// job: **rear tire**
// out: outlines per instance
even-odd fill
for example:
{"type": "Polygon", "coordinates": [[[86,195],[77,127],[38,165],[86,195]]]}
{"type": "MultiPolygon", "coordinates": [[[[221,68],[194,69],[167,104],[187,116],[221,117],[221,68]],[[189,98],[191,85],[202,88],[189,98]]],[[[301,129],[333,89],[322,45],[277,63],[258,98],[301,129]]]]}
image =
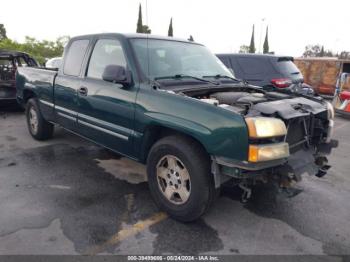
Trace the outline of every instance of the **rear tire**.
{"type": "Polygon", "coordinates": [[[28,129],[31,135],[34,139],[42,141],[42,140],[46,140],[52,137],[53,135],[54,129],[54,125],[51,123],[45,120],[42,115],[36,98],[32,98],[30,99],[29,99],[26,105],[26,117],[28,129]]]}
{"type": "Polygon", "coordinates": [[[210,157],[196,141],[182,136],[169,136],[158,141],[151,149],[148,157],[147,164],[148,181],[152,197],[158,206],[172,217],[183,222],[189,222],[197,219],[204,214],[214,201],[217,195],[214,185],[210,169],[210,157]]]}

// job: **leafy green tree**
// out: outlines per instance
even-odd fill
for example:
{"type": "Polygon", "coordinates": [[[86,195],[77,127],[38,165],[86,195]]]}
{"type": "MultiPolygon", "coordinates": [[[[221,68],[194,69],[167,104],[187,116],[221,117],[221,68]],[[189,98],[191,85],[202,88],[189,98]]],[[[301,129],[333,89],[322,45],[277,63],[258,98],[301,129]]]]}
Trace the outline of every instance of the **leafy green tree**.
{"type": "Polygon", "coordinates": [[[0,24],[0,41],[1,41],[5,39],[7,39],[6,30],[3,24],[0,24]]]}
{"type": "MultiPolygon", "coordinates": [[[[317,44],[313,45],[307,45],[303,54],[303,57],[336,57],[341,58],[342,56],[341,54],[335,53],[334,54],[332,50],[326,50],[323,45],[317,44]]],[[[343,57],[346,52],[347,51],[343,51],[343,57]]]]}
{"type": "Polygon", "coordinates": [[[254,37],[255,33],[255,25],[253,25],[253,27],[251,39],[249,49],[249,53],[255,53],[256,50],[255,45],[255,41],[254,37]]]}
{"type": "Polygon", "coordinates": [[[171,18],[168,30],[168,35],[169,37],[173,37],[173,31],[172,18],[171,18]]]}
{"type": "Polygon", "coordinates": [[[151,30],[147,25],[143,25],[142,28],[142,33],[149,34],[151,34],[151,30]]]}
{"type": "Polygon", "coordinates": [[[189,41],[194,42],[194,39],[192,35],[191,34],[188,40],[189,41]]]}
{"type": "Polygon", "coordinates": [[[139,33],[143,33],[144,27],[143,29],[142,14],[142,8],[140,3],[139,5],[139,11],[138,15],[137,28],[136,32],[139,33]]]}
{"type": "Polygon", "coordinates": [[[307,45],[305,48],[305,50],[303,54],[304,57],[319,57],[322,48],[321,45],[317,44],[315,45],[307,45]]]}
{"type": "Polygon", "coordinates": [[[247,45],[241,45],[240,48],[239,53],[249,53],[250,47],[247,45]]]}
{"type": "Polygon", "coordinates": [[[266,29],[266,34],[263,46],[263,53],[265,54],[269,53],[269,49],[268,36],[268,26],[266,29]]]}
{"type": "Polygon", "coordinates": [[[0,41],[0,49],[14,50],[19,51],[26,52],[32,56],[41,64],[45,63],[47,59],[54,57],[62,56],[64,49],[65,44],[68,42],[69,38],[68,36],[60,37],[55,41],[51,41],[45,40],[40,41],[34,38],[26,36],[24,43],[20,43],[16,41],[9,39],[5,39],[2,41],[0,41]]]}

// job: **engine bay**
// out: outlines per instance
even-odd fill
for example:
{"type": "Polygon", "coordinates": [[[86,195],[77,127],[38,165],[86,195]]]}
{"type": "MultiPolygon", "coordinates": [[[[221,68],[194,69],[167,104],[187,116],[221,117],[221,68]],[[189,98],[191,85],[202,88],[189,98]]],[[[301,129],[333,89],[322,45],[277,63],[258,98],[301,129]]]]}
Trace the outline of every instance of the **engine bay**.
{"type": "Polygon", "coordinates": [[[254,87],[245,87],[243,88],[237,88],[237,90],[230,89],[222,90],[204,90],[200,91],[180,92],[183,94],[199,100],[206,103],[223,108],[227,110],[247,116],[269,116],[281,118],[285,120],[294,118],[320,114],[319,117],[327,119],[327,111],[322,99],[315,97],[311,99],[309,97],[297,96],[290,94],[279,92],[269,91],[271,92],[264,91],[254,87]]]}
{"type": "Polygon", "coordinates": [[[265,91],[259,88],[252,86],[243,86],[232,88],[221,88],[180,90],[181,95],[187,96],[201,101],[246,117],[272,117],[281,119],[286,125],[288,132],[285,141],[289,143],[291,153],[295,152],[303,148],[308,148],[311,146],[317,146],[327,139],[328,135],[329,118],[326,101],[319,97],[312,97],[286,93],[275,91],[265,91]]]}

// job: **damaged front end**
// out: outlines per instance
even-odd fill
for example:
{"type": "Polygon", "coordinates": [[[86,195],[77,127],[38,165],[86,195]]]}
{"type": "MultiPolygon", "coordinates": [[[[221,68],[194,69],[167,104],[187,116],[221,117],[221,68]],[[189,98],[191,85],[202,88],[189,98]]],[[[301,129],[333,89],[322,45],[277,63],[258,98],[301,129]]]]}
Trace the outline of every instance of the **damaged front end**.
{"type": "Polygon", "coordinates": [[[271,101],[266,100],[255,103],[251,103],[245,114],[245,118],[249,134],[249,147],[247,161],[236,161],[219,157],[212,156],[212,171],[214,175],[216,188],[229,180],[243,189],[242,201],[246,201],[251,195],[251,186],[259,182],[277,184],[279,188],[289,192],[295,183],[301,180],[301,176],[305,173],[319,177],[326,175],[329,168],[327,157],[333,148],[338,146],[338,142],[332,139],[332,134],[334,123],[334,114],[333,107],[324,101],[315,101],[301,97],[294,97],[271,101]]]}

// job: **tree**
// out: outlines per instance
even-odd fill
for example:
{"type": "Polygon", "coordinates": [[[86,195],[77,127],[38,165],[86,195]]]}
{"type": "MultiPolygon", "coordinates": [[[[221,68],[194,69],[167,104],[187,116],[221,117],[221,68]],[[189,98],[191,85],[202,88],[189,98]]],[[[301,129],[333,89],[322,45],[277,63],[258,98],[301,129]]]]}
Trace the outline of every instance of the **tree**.
{"type": "Polygon", "coordinates": [[[0,41],[1,41],[5,39],[7,39],[6,30],[3,24],[0,24],[0,41]]]}
{"type": "Polygon", "coordinates": [[[263,53],[265,54],[269,53],[269,49],[268,36],[268,26],[266,29],[266,34],[263,46],[263,53]]]}
{"type": "Polygon", "coordinates": [[[319,54],[320,57],[324,57],[325,56],[325,52],[324,47],[323,45],[322,47],[319,54]]]}
{"type": "Polygon", "coordinates": [[[307,45],[303,54],[303,57],[336,57],[340,58],[341,54],[339,57],[339,55],[334,53],[330,50],[326,50],[323,45],[322,47],[320,44],[315,44],[317,45],[307,45]]]}
{"type": "Polygon", "coordinates": [[[240,48],[239,53],[249,53],[250,47],[247,45],[241,45],[240,48]]]}
{"type": "Polygon", "coordinates": [[[139,5],[139,11],[138,16],[137,27],[136,32],[138,33],[142,33],[151,34],[151,30],[147,25],[143,25],[142,18],[142,8],[140,3],[139,5]]]}
{"type": "Polygon", "coordinates": [[[340,59],[350,59],[350,52],[348,51],[342,51],[338,57],[340,59]]]}
{"type": "Polygon", "coordinates": [[[143,25],[142,28],[142,33],[149,34],[151,34],[151,29],[147,26],[149,25],[143,25]]]}
{"type": "Polygon", "coordinates": [[[192,35],[191,34],[188,40],[189,41],[194,42],[194,39],[192,35]]]}
{"type": "Polygon", "coordinates": [[[168,35],[169,37],[173,37],[173,31],[172,18],[171,18],[168,30],[168,35]]]}
{"type": "Polygon", "coordinates": [[[321,46],[318,44],[314,45],[307,45],[305,48],[305,50],[303,54],[303,57],[315,57],[319,56],[319,55],[321,51],[321,46]]]}
{"type": "Polygon", "coordinates": [[[255,41],[254,37],[255,31],[255,25],[253,25],[252,36],[251,35],[251,40],[249,48],[249,53],[255,53],[256,50],[255,45],[255,41]]]}
{"type": "Polygon", "coordinates": [[[55,57],[62,56],[64,49],[65,45],[70,38],[66,36],[60,37],[55,41],[51,41],[45,40],[40,41],[32,37],[26,36],[24,43],[19,43],[10,39],[5,39],[2,41],[0,41],[0,49],[4,49],[20,51],[28,53],[34,57],[42,65],[47,59],[55,57]]]}
{"type": "Polygon", "coordinates": [[[142,16],[142,8],[140,3],[139,6],[139,11],[138,15],[137,28],[136,32],[139,33],[143,33],[143,29],[142,16]]]}

